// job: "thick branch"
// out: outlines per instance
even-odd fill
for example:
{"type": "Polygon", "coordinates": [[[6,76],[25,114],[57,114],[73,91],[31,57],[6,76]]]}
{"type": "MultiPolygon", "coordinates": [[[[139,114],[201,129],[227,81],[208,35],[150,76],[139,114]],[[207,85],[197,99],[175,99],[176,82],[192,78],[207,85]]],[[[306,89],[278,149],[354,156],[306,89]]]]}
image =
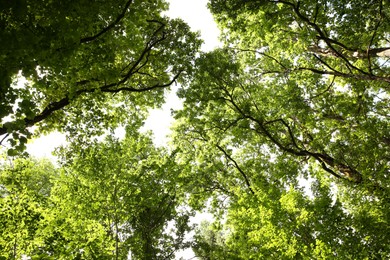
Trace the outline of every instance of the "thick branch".
{"type": "Polygon", "coordinates": [[[265,133],[268,138],[282,150],[291,154],[298,156],[311,157],[318,161],[321,165],[324,170],[330,173],[334,176],[338,178],[346,179],[353,182],[358,183],[362,182],[362,178],[361,174],[354,169],[342,163],[337,162],[334,158],[325,153],[319,153],[311,152],[298,146],[295,140],[296,140],[290,127],[283,119],[273,120],[273,122],[281,121],[284,126],[288,128],[289,135],[293,145],[294,149],[284,145],[275,138],[266,128],[266,124],[260,125],[261,130],[265,133]],[[338,174],[333,170],[327,167],[328,166],[343,174],[342,176],[338,174]]]}
{"type": "MultiPolygon", "coordinates": [[[[145,92],[161,88],[166,88],[174,83],[180,75],[182,71],[179,71],[168,83],[158,83],[148,87],[140,88],[129,86],[119,87],[125,84],[134,74],[139,72],[148,62],[148,58],[151,51],[155,46],[166,39],[164,34],[159,38],[156,39],[157,35],[165,26],[163,23],[159,23],[160,25],[158,29],[153,34],[149,41],[147,42],[143,51],[135,62],[130,64],[126,67],[127,71],[118,82],[104,85],[100,87],[89,89],[80,89],[73,94],[74,98],[80,96],[83,94],[98,91],[105,93],[134,92],[136,93],[141,92],[145,92]]],[[[51,103],[38,114],[32,118],[24,118],[24,127],[30,127],[44,120],[56,111],[60,110],[69,105],[71,101],[68,95],[56,102],[51,103]]],[[[76,83],[77,86],[81,86],[97,81],[95,78],[90,80],[83,80],[76,83]]],[[[0,127],[0,136],[1,136],[7,133],[7,127],[0,127]]]]}
{"type": "Polygon", "coordinates": [[[353,56],[356,57],[362,57],[366,58],[371,57],[390,57],[390,47],[386,47],[388,48],[376,48],[370,49],[367,51],[359,51],[354,53],[353,56]]]}
{"type": "MultiPolygon", "coordinates": [[[[29,127],[34,125],[46,119],[56,111],[58,111],[69,105],[71,101],[68,96],[58,101],[49,104],[42,112],[31,119],[24,118],[25,127],[29,127]]],[[[181,72],[177,73],[168,83],[162,84],[155,84],[155,85],[143,88],[125,87],[113,89],[109,88],[118,85],[117,83],[103,86],[99,88],[101,92],[110,93],[129,92],[133,92],[137,93],[141,92],[145,92],[160,88],[165,88],[173,84],[177,79],[180,76],[181,72]]],[[[75,97],[80,96],[85,93],[91,93],[96,91],[96,89],[86,89],[84,90],[80,90],[75,93],[75,97]]],[[[3,126],[0,129],[0,136],[7,133],[7,128],[3,126]]]]}
{"type": "MultiPolygon", "coordinates": [[[[300,6],[300,2],[298,1],[296,5],[293,3],[286,1],[281,0],[277,0],[275,1],[271,1],[269,2],[280,3],[291,7],[296,15],[303,21],[308,25],[314,29],[318,34],[320,39],[323,39],[330,50],[332,52],[338,57],[339,57],[344,61],[347,66],[347,67],[351,72],[350,68],[351,68],[363,74],[370,74],[362,70],[351,64],[347,58],[332,45],[335,44],[335,41],[331,40],[327,35],[319,26],[319,25],[312,21],[301,13],[300,6]]],[[[341,44],[336,44],[339,45],[341,44]]]]}
{"type": "MultiPolygon", "coordinates": [[[[356,49],[345,49],[351,52],[350,53],[351,57],[358,58],[363,58],[384,57],[390,57],[390,47],[385,47],[381,48],[373,48],[366,50],[368,51],[356,49]]],[[[325,48],[322,48],[316,45],[314,45],[309,47],[309,51],[310,51],[321,56],[330,57],[337,57],[338,55],[330,50],[325,48]]]]}
{"type": "MultiPolygon", "coordinates": [[[[35,125],[37,123],[42,121],[48,117],[54,112],[61,109],[70,104],[70,100],[69,97],[66,97],[60,100],[61,101],[54,102],[48,105],[42,112],[31,119],[24,119],[25,123],[25,126],[28,127],[35,125]]],[[[77,91],[79,92],[76,92],[76,96],[78,96],[83,93],[81,91],[77,91]]],[[[1,130],[2,130],[0,127],[0,134],[2,133],[1,130]]]]}
{"type": "Polygon", "coordinates": [[[311,152],[303,148],[299,147],[297,143],[291,128],[283,119],[278,119],[266,122],[258,119],[247,113],[243,111],[240,107],[234,100],[232,94],[229,93],[225,87],[223,87],[224,92],[230,98],[225,98],[226,101],[233,105],[233,106],[243,117],[248,119],[254,122],[259,128],[254,130],[261,135],[265,135],[270,141],[283,151],[296,156],[303,157],[309,157],[313,158],[318,161],[321,165],[323,169],[330,173],[337,178],[346,179],[353,182],[358,183],[362,183],[362,178],[361,173],[350,167],[342,163],[337,162],[334,158],[325,153],[319,153],[311,152]],[[287,128],[292,145],[292,147],[289,145],[285,145],[280,141],[268,130],[267,126],[276,122],[280,122],[287,128]],[[342,175],[336,173],[335,171],[342,173],[342,175]],[[331,168],[335,170],[329,169],[331,168]]]}
{"type": "Polygon", "coordinates": [[[173,77],[170,81],[164,84],[157,84],[147,87],[139,89],[132,87],[125,87],[112,89],[108,88],[102,89],[102,92],[110,93],[114,93],[125,92],[125,91],[130,92],[144,92],[149,91],[160,88],[165,88],[170,86],[177,80],[180,75],[182,71],[181,71],[173,77]]]}
{"type": "Polygon", "coordinates": [[[336,71],[328,71],[311,68],[304,67],[300,67],[295,70],[307,70],[317,74],[327,75],[331,75],[338,76],[346,78],[351,78],[361,80],[380,81],[382,81],[390,83],[390,78],[388,77],[384,77],[366,74],[362,75],[363,74],[344,73],[336,71]]]}
{"type": "Polygon", "coordinates": [[[80,43],[85,43],[93,41],[102,35],[110,30],[121,21],[124,17],[130,5],[133,1],[134,0],[129,0],[125,5],[125,6],[120,14],[113,22],[103,29],[98,33],[92,36],[83,38],[80,41],[80,43]]]}

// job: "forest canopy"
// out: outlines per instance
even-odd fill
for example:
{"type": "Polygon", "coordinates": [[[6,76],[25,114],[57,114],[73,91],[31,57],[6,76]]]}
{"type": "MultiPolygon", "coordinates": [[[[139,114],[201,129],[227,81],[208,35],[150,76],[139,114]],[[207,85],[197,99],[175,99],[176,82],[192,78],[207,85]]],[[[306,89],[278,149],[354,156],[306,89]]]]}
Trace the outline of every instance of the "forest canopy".
{"type": "Polygon", "coordinates": [[[199,50],[203,40],[184,21],[164,16],[169,4],[163,0],[55,1],[18,0],[0,2],[0,140],[2,146],[0,164],[0,259],[127,259],[174,259],[179,251],[190,248],[198,259],[389,259],[390,254],[390,5],[388,1],[377,1],[211,0],[207,4],[220,29],[223,47],[207,52],[199,50]],[[180,84],[177,94],[183,101],[183,108],[173,111],[174,122],[170,142],[166,147],[155,147],[151,134],[140,131],[150,109],[164,105],[164,95],[176,82],[180,84]],[[57,162],[33,158],[25,152],[27,142],[32,138],[54,131],[65,133],[68,143],[56,150],[57,162]],[[190,219],[202,209],[212,213],[214,220],[193,226],[190,219]],[[118,127],[125,128],[125,137],[119,138],[113,134],[118,127]]]}

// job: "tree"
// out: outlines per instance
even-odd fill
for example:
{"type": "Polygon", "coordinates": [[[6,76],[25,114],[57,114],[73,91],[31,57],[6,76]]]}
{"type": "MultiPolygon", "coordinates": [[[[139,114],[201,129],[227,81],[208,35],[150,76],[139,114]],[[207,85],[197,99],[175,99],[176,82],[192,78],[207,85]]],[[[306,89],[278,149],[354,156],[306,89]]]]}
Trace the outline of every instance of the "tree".
{"type": "Polygon", "coordinates": [[[154,148],[151,139],[132,130],[123,141],[119,141],[109,137],[105,142],[92,144],[82,150],[76,143],[62,153],[65,165],[63,178],[55,195],[62,205],[61,214],[67,222],[79,223],[70,235],[70,239],[73,243],[74,250],[83,249],[84,257],[93,257],[101,259],[103,250],[111,249],[107,257],[115,259],[125,259],[130,251],[133,259],[173,259],[176,251],[187,246],[184,242],[184,235],[189,230],[188,222],[191,212],[179,208],[185,198],[182,190],[179,185],[179,172],[174,161],[174,154],[169,154],[163,149],[154,148]],[[104,234],[104,241],[110,241],[107,247],[101,246],[97,243],[92,249],[83,234],[90,233],[86,220],[91,221],[99,225],[104,234]],[[169,221],[173,223],[173,234],[168,232],[167,226],[169,221]]]}
{"type": "Polygon", "coordinates": [[[355,1],[351,3],[347,1],[305,1],[305,3],[298,1],[226,1],[212,0],[209,5],[216,18],[221,25],[229,28],[226,34],[229,42],[236,44],[243,48],[259,50],[258,55],[266,55],[265,59],[274,58],[273,73],[277,69],[284,72],[304,70],[315,74],[335,76],[338,78],[384,82],[380,86],[388,90],[389,77],[387,68],[377,57],[390,58],[390,48],[388,43],[389,19],[389,7],[387,1],[355,1]]]}
{"type": "Polygon", "coordinates": [[[149,137],[133,132],[121,142],[110,137],[103,142],[91,144],[88,148],[82,149],[75,143],[61,152],[66,160],[60,169],[55,170],[52,165],[45,163],[37,163],[28,159],[16,159],[11,167],[4,167],[1,172],[1,213],[2,237],[0,247],[4,258],[19,258],[24,255],[34,258],[65,259],[126,259],[130,252],[132,259],[173,259],[176,252],[189,246],[184,237],[189,230],[189,217],[193,214],[190,209],[179,208],[186,201],[183,192],[179,185],[179,173],[173,160],[174,154],[169,154],[162,149],[155,149],[149,137]]]}
{"type": "MultiPolygon", "coordinates": [[[[389,7],[384,1],[346,3],[338,1],[311,2],[277,1],[211,1],[210,6],[221,25],[229,28],[226,32],[227,42],[240,52],[248,52],[245,65],[254,77],[260,78],[275,91],[275,85],[290,87],[279,96],[289,95],[297,102],[297,94],[301,101],[301,108],[291,108],[294,114],[298,109],[303,111],[302,106],[309,106],[308,114],[322,114],[315,119],[319,121],[333,121],[345,126],[366,126],[372,122],[378,130],[384,128],[385,132],[370,134],[367,139],[384,148],[388,143],[388,117],[386,113],[388,99],[389,71],[386,63],[389,55],[388,32],[389,7]],[[357,15],[364,13],[364,19],[357,19],[357,15]],[[344,101],[349,98],[353,100],[349,103],[344,101]]],[[[356,170],[327,154],[310,156],[323,164],[323,168],[334,175],[339,175],[331,169],[335,167],[342,171],[341,176],[359,182],[362,178],[356,170]]],[[[305,152],[294,143],[297,137],[286,118],[276,118],[271,124],[280,125],[288,132],[293,146],[300,151],[288,149],[275,138],[273,142],[282,150],[294,153],[298,156],[305,152]]],[[[338,127],[333,129],[334,135],[342,136],[353,135],[360,136],[355,130],[346,134],[338,127]]],[[[337,146],[362,147],[358,144],[346,140],[337,142],[337,146]]],[[[305,121],[296,116],[292,119],[295,124],[306,125],[305,121]]],[[[366,135],[367,130],[363,130],[361,134],[366,135]]]]}
{"type": "Polygon", "coordinates": [[[175,251],[190,246],[183,237],[190,230],[189,216],[209,203],[215,220],[196,229],[192,247],[197,256],[206,259],[389,259],[390,222],[389,143],[389,4],[385,1],[333,1],[255,0],[229,1],[211,0],[209,5],[223,32],[224,47],[208,53],[196,53],[199,42],[183,22],[160,17],[165,3],[158,1],[127,1],[119,8],[112,2],[92,2],[89,9],[64,3],[33,3],[21,1],[1,7],[0,41],[17,43],[14,52],[0,55],[0,64],[4,67],[1,99],[3,124],[0,134],[12,134],[10,156],[22,149],[29,136],[27,127],[39,124],[38,133],[58,128],[71,136],[69,145],[58,150],[60,167],[45,166],[27,158],[14,159],[14,166],[2,166],[0,178],[2,238],[0,244],[4,258],[26,255],[37,258],[74,259],[125,259],[129,253],[136,259],[173,259],[175,251]],[[138,133],[147,108],[162,104],[162,91],[177,80],[183,83],[177,94],[184,99],[184,108],[174,113],[176,120],[170,149],[154,147],[150,136],[138,133]],[[17,87],[10,82],[19,72],[28,77],[29,87],[17,87]],[[112,132],[119,125],[126,125],[126,137],[122,140],[115,139],[112,132]],[[37,32],[28,48],[28,29],[37,32]],[[104,133],[108,136],[104,140],[95,137],[104,133]]]}
{"type": "Polygon", "coordinates": [[[226,245],[226,239],[224,233],[216,227],[215,227],[210,223],[206,221],[201,222],[199,227],[195,230],[195,234],[194,239],[195,241],[192,247],[197,258],[202,259],[242,259],[237,256],[237,252],[227,251],[228,247],[226,245]]]}
{"type": "Polygon", "coordinates": [[[174,143],[182,152],[179,163],[189,164],[188,176],[196,176],[194,200],[213,198],[216,213],[227,218],[226,230],[231,234],[225,246],[245,259],[282,258],[315,259],[343,258],[382,259],[388,257],[386,242],[389,238],[387,224],[390,215],[387,210],[390,186],[388,180],[390,155],[388,145],[389,122],[388,111],[389,91],[388,46],[389,5],[383,1],[347,3],[337,1],[210,1],[210,7],[222,29],[225,47],[202,55],[197,59],[194,76],[188,87],[183,87],[179,93],[185,99],[183,111],[176,111],[177,122],[174,143]],[[305,187],[313,183],[312,195],[305,194],[302,181],[306,179],[305,187]],[[357,15],[365,12],[364,16],[355,23],[357,15]]]}
{"type": "Polygon", "coordinates": [[[200,44],[195,33],[190,32],[189,27],[180,20],[170,20],[159,13],[167,8],[165,1],[127,1],[82,1],[76,2],[18,1],[8,4],[4,2],[0,7],[0,36],[2,48],[0,56],[1,79],[0,84],[0,113],[1,122],[0,129],[1,143],[8,135],[13,148],[9,152],[12,156],[18,150],[23,150],[30,133],[28,127],[39,125],[39,133],[56,129],[71,134],[101,134],[104,128],[117,126],[143,119],[147,108],[160,106],[163,101],[163,91],[179,79],[184,83],[191,71],[191,62],[200,44]],[[27,80],[24,86],[16,85],[22,74],[27,80]]]}
{"type": "MultiPolygon", "coordinates": [[[[176,251],[185,246],[183,242],[184,235],[188,228],[187,223],[190,212],[179,210],[180,204],[184,202],[183,192],[178,185],[179,173],[173,160],[174,154],[170,155],[162,149],[155,149],[150,138],[139,134],[133,129],[123,141],[119,141],[109,138],[103,143],[97,143],[83,149],[77,146],[73,147],[64,153],[66,160],[66,174],[58,195],[66,207],[63,211],[66,217],[67,212],[80,212],[75,219],[85,218],[95,221],[100,224],[113,242],[114,254],[114,259],[124,259],[130,250],[134,259],[172,259],[176,251]],[[165,230],[169,221],[173,221],[176,232],[174,237],[165,230]]],[[[75,240],[75,247],[83,248],[81,241],[75,240]]],[[[82,225],[77,229],[86,229],[85,224],[79,223],[82,225]]],[[[105,247],[96,246],[97,252],[105,247]]],[[[82,234],[78,230],[75,234],[82,234]]],[[[95,252],[95,257],[99,257],[95,252]]]]}
{"type": "Polygon", "coordinates": [[[2,165],[0,171],[0,231],[0,259],[19,259],[24,255],[40,254],[38,249],[41,245],[40,237],[41,231],[45,228],[46,224],[44,219],[48,212],[52,209],[49,200],[54,178],[59,175],[57,171],[50,162],[44,160],[38,161],[27,159],[15,159],[10,166],[2,165]]]}

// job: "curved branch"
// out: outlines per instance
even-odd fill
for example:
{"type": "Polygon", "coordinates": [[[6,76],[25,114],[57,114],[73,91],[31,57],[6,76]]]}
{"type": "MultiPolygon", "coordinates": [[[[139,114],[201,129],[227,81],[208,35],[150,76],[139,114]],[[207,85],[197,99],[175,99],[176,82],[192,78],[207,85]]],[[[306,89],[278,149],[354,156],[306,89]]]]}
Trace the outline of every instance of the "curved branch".
{"type": "MultiPolygon", "coordinates": [[[[50,104],[45,108],[42,112],[31,119],[25,118],[24,121],[25,122],[24,127],[30,127],[46,119],[56,111],[58,111],[69,105],[71,101],[69,97],[65,97],[58,101],[50,104]]],[[[140,89],[132,87],[126,87],[111,89],[106,87],[111,87],[119,85],[117,83],[104,86],[99,88],[101,92],[106,93],[132,92],[137,93],[150,91],[155,89],[164,88],[168,87],[174,83],[180,75],[181,71],[173,77],[168,83],[162,84],[158,84],[140,89]]],[[[83,89],[85,90],[80,90],[75,93],[75,97],[81,96],[82,94],[95,92],[98,89],[83,89]]],[[[4,127],[0,127],[0,136],[6,134],[7,134],[7,128],[3,126],[4,127]]]]}
{"type": "MultiPolygon", "coordinates": [[[[105,93],[133,92],[137,93],[150,91],[156,89],[169,87],[171,85],[176,81],[182,72],[180,70],[169,82],[160,84],[158,83],[148,87],[140,88],[130,87],[132,86],[118,87],[124,84],[136,73],[148,63],[148,57],[152,49],[159,43],[165,40],[166,38],[164,34],[160,38],[156,39],[157,33],[160,32],[165,25],[161,23],[160,27],[155,31],[150,39],[146,44],[144,49],[136,61],[132,64],[130,63],[127,67],[131,64],[131,66],[118,82],[113,83],[90,89],[81,89],[75,92],[72,96],[77,97],[83,94],[98,91],[105,93]]],[[[24,128],[30,127],[46,119],[56,111],[60,110],[69,105],[71,101],[70,95],[67,95],[58,101],[51,103],[47,106],[38,114],[31,118],[24,118],[24,128]]],[[[76,83],[77,86],[83,86],[90,83],[99,81],[96,79],[89,80],[82,80],[76,83]]],[[[0,129],[0,136],[7,134],[7,127],[3,126],[0,129]]]]}
{"type": "Polygon", "coordinates": [[[261,128],[271,140],[275,144],[282,150],[289,153],[302,157],[306,157],[308,156],[313,158],[318,161],[323,169],[331,174],[336,177],[342,179],[346,179],[355,183],[362,183],[362,175],[357,171],[349,166],[342,163],[337,162],[334,158],[325,153],[319,153],[311,152],[305,149],[299,147],[296,142],[292,131],[289,125],[282,119],[278,119],[273,122],[279,121],[283,123],[288,129],[289,134],[293,144],[298,150],[295,150],[284,145],[275,138],[272,135],[265,127],[265,125],[261,126],[261,128]],[[333,170],[328,167],[331,167],[337,171],[343,174],[342,176],[338,174],[333,170]]]}
{"type": "Polygon", "coordinates": [[[113,89],[107,88],[102,89],[101,91],[107,93],[117,93],[126,91],[129,92],[144,92],[160,88],[165,88],[171,86],[178,78],[182,72],[183,71],[179,71],[170,81],[164,84],[156,84],[148,87],[137,89],[139,88],[129,87],[125,87],[113,89]]]}
{"type": "Polygon", "coordinates": [[[288,68],[278,60],[272,56],[271,56],[268,54],[264,52],[256,50],[250,49],[234,48],[230,47],[230,49],[237,50],[243,52],[252,52],[266,57],[274,61],[280,66],[284,69],[288,70],[288,68]]]}
{"type": "Polygon", "coordinates": [[[87,43],[95,40],[99,37],[104,34],[110,30],[121,21],[124,17],[130,5],[132,4],[133,0],[129,0],[125,5],[125,6],[119,16],[110,24],[106,27],[104,28],[98,33],[92,36],[83,38],[80,41],[81,45],[83,43],[87,43]]]}
{"type": "MultiPolygon", "coordinates": [[[[332,45],[335,44],[335,41],[330,39],[324,31],[314,22],[310,21],[310,19],[305,16],[301,13],[300,7],[300,3],[298,0],[297,4],[292,3],[287,1],[279,0],[274,0],[276,1],[271,1],[269,2],[280,3],[290,6],[293,10],[296,15],[304,22],[314,29],[319,35],[319,39],[320,38],[324,40],[326,44],[335,55],[341,58],[345,63],[350,72],[352,73],[351,68],[363,74],[368,75],[370,74],[362,70],[351,64],[349,60],[332,45]]],[[[342,46],[337,41],[337,45],[342,46]]]]}
{"type": "MultiPolygon", "coordinates": [[[[262,75],[267,74],[282,73],[291,72],[299,70],[305,70],[310,71],[317,74],[326,75],[331,75],[346,78],[351,78],[360,80],[381,81],[385,82],[390,83],[390,77],[377,76],[370,73],[358,74],[348,73],[344,73],[339,71],[335,69],[317,55],[319,52],[313,49],[314,54],[314,58],[316,59],[327,68],[330,70],[322,70],[315,68],[303,67],[299,67],[291,70],[287,68],[279,61],[275,58],[265,53],[254,50],[248,49],[240,49],[234,48],[240,51],[247,52],[253,52],[264,56],[274,61],[286,71],[280,71],[276,70],[263,72],[262,75]]],[[[368,52],[371,57],[390,57],[390,46],[385,48],[378,48],[370,49],[368,52]]],[[[367,57],[367,52],[355,50],[354,55],[358,55],[360,57],[367,57]]],[[[321,56],[332,55],[334,54],[325,53],[321,56]]]]}
{"type": "Polygon", "coordinates": [[[234,100],[232,94],[229,93],[225,87],[222,87],[225,93],[229,98],[225,98],[225,101],[230,103],[237,111],[241,116],[255,122],[259,129],[252,129],[261,135],[265,135],[273,144],[283,151],[296,156],[303,157],[309,157],[313,158],[320,163],[323,169],[338,178],[345,179],[355,183],[362,183],[362,177],[361,173],[349,166],[342,163],[337,162],[337,160],[325,153],[321,153],[311,152],[306,149],[299,147],[296,142],[296,138],[295,138],[291,128],[283,119],[278,119],[266,122],[263,121],[256,118],[250,114],[244,112],[240,107],[234,100]],[[288,130],[291,141],[294,148],[289,147],[281,142],[267,129],[267,125],[280,121],[288,130]],[[339,175],[334,171],[329,168],[330,167],[344,175],[339,175]]]}
{"type": "Polygon", "coordinates": [[[336,71],[329,71],[316,69],[312,68],[304,67],[300,67],[294,70],[305,70],[310,71],[317,74],[327,75],[331,75],[338,76],[346,78],[351,78],[361,80],[380,81],[390,83],[390,77],[384,77],[367,74],[362,75],[360,74],[344,73],[336,71]]]}
{"type": "Polygon", "coordinates": [[[3,142],[9,135],[9,133],[6,133],[0,142],[0,144],[1,146],[3,142]]]}

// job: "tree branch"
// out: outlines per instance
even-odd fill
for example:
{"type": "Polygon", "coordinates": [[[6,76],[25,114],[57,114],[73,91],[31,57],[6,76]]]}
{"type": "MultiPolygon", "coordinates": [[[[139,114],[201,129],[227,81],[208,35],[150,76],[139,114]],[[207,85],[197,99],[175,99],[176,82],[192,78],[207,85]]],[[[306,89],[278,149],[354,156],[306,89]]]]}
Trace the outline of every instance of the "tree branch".
{"type": "MultiPolygon", "coordinates": [[[[132,86],[118,87],[121,85],[125,84],[130,78],[147,64],[150,51],[158,44],[166,39],[166,35],[156,39],[157,33],[161,31],[165,25],[159,22],[160,26],[153,34],[146,44],[144,49],[137,59],[118,82],[107,84],[96,88],[88,89],[81,89],[75,92],[72,96],[77,97],[82,95],[82,94],[95,92],[96,90],[106,93],[132,92],[136,93],[145,92],[161,88],[166,88],[173,84],[178,78],[183,71],[179,71],[168,83],[158,83],[148,87],[140,88],[130,87],[132,86]]],[[[32,126],[46,119],[56,111],[60,110],[69,105],[72,99],[68,95],[58,101],[51,103],[47,106],[38,114],[31,118],[24,118],[24,128],[32,126]]],[[[89,83],[97,82],[96,78],[89,80],[82,80],[76,83],[77,86],[83,86],[89,83]]],[[[7,134],[7,127],[3,126],[0,129],[0,136],[7,134]]],[[[129,0],[128,4],[132,2],[129,0]]]]}
{"type": "Polygon", "coordinates": [[[125,87],[113,89],[105,88],[101,90],[102,92],[109,93],[116,93],[125,91],[130,92],[144,92],[152,90],[159,88],[164,88],[168,87],[174,83],[178,78],[182,72],[183,71],[179,71],[170,81],[164,84],[156,84],[148,87],[137,89],[139,88],[129,87],[125,87]]]}
{"type": "MultiPolygon", "coordinates": [[[[351,68],[355,70],[360,72],[360,73],[369,75],[370,74],[362,70],[351,64],[347,58],[341,53],[336,49],[335,49],[333,45],[336,41],[331,40],[327,35],[319,26],[301,13],[300,8],[300,3],[298,0],[297,4],[292,3],[287,1],[279,0],[275,0],[277,1],[271,1],[269,2],[280,3],[290,6],[298,17],[299,18],[311,27],[319,34],[319,38],[324,40],[326,44],[331,50],[333,52],[344,61],[347,67],[352,74],[351,68]]],[[[339,45],[341,44],[336,44],[339,45]]]]}
{"type": "Polygon", "coordinates": [[[83,38],[80,41],[81,45],[83,43],[87,43],[95,40],[99,37],[104,34],[110,30],[121,21],[124,17],[130,5],[132,4],[133,0],[128,0],[130,1],[127,1],[121,13],[120,14],[113,22],[103,29],[98,33],[92,36],[83,38]]]}
{"type": "Polygon", "coordinates": [[[235,165],[235,167],[240,173],[243,177],[246,184],[248,188],[253,195],[255,194],[252,188],[248,178],[244,171],[243,171],[235,160],[219,145],[216,145],[217,148],[235,165]]]}
{"type": "Polygon", "coordinates": [[[327,71],[311,68],[304,67],[300,67],[294,70],[307,70],[317,74],[327,75],[331,75],[338,76],[346,78],[351,78],[361,80],[380,81],[390,83],[390,77],[384,77],[367,74],[362,75],[360,74],[344,73],[336,71],[327,71]]]}
{"type": "Polygon", "coordinates": [[[3,142],[9,135],[9,133],[6,133],[0,142],[0,144],[1,146],[3,142]]]}
{"type": "MultiPolygon", "coordinates": [[[[42,112],[31,119],[24,118],[25,127],[30,127],[42,121],[47,118],[56,111],[60,110],[69,105],[71,101],[68,96],[58,101],[49,104],[42,112]]],[[[114,84],[106,85],[100,88],[101,92],[108,93],[131,92],[137,93],[150,91],[156,89],[161,88],[165,88],[173,84],[181,74],[181,71],[173,77],[168,83],[162,84],[157,84],[144,88],[139,89],[131,87],[126,87],[114,89],[106,88],[109,87],[116,86],[119,84],[114,84]]],[[[96,91],[96,89],[83,89],[85,90],[80,90],[75,93],[75,98],[85,93],[91,93],[96,91]]],[[[7,127],[0,127],[0,136],[7,133],[7,127]]]]}
{"type": "MultiPolygon", "coordinates": [[[[295,69],[290,70],[287,68],[279,61],[275,58],[265,53],[254,50],[248,49],[240,49],[234,48],[240,51],[247,52],[254,52],[258,54],[262,55],[274,61],[286,71],[267,71],[261,74],[285,73],[296,70],[307,70],[317,74],[328,75],[332,75],[341,77],[346,78],[351,78],[360,80],[381,81],[390,83],[390,78],[388,77],[377,76],[370,73],[371,74],[366,73],[362,74],[344,73],[337,70],[332,67],[326,62],[322,59],[316,55],[313,56],[326,67],[330,70],[322,70],[314,68],[303,67],[299,67],[295,69]]],[[[390,56],[390,47],[386,48],[377,48],[369,50],[369,55],[373,57],[385,57],[390,56]]],[[[360,51],[362,52],[356,52],[355,55],[361,55],[366,56],[366,52],[360,51]]]]}
{"type": "Polygon", "coordinates": [[[270,141],[280,149],[285,152],[301,157],[309,157],[313,158],[319,162],[324,170],[330,173],[338,178],[345,179],[355,183],[362,183],[362,175],[357,171],[351,167],[337,161],[326,153],[321,153],[311,152],[306,149],[299,147],[296,142],[292,131],[288,124],[282,119],[278,119],[265,122],[254,117],[250,114],[244,112],[240,107],[234,100],[232,94],[229,93],[225,87],[221,87],[229,98],[225,98],[225,101],[229,102],[236,110],[241,116],[255,122],[259,129],[252,129],[261,135],[265,135],[270,141]],[[288,129],[289,135],[293,145],[296,149],[290,147],[283,144],[267,129],[267,125],[280,121],[288,129]],[[328,167],[331,167],[343,174],[342,176],[333,171],[328,167]]]}

